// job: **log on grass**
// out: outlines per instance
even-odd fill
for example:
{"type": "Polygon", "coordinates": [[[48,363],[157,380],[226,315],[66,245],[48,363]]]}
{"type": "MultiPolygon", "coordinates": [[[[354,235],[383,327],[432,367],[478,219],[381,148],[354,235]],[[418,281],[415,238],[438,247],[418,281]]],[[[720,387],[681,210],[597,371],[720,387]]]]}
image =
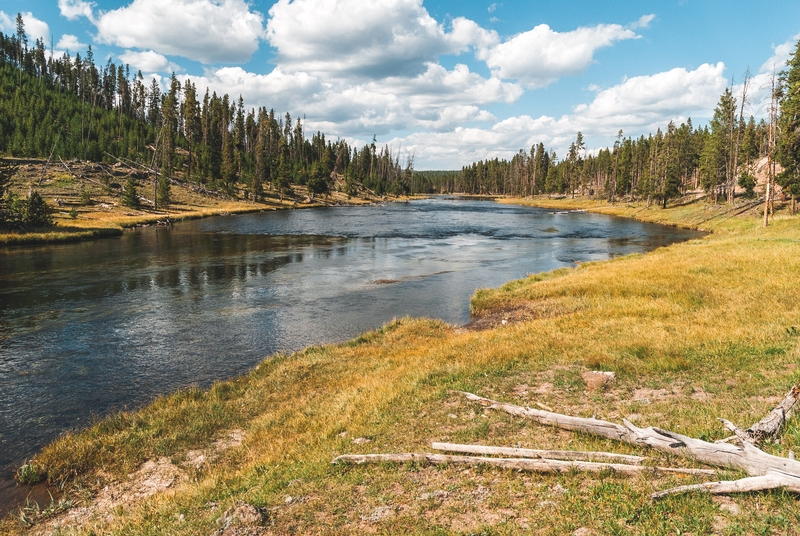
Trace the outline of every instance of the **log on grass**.
{"type": "Polygon", "coordinates": [[[555,450],[546,450],[476,445],[457,444],[434,442],[431,449],[448,452],[455,452],[471,454],[498,455],[522,458],[542,458],[552,460],[598,461],[611,462],[620,462],[633,465],[639,465],[648,459],[644,457],[606,452],[590,452],[555,450]]]}
{"type": "Polygon", "coordinates": [[[471,456],[459,456],[425,453],[399,453],[395,454],[379,454],[343,455],[333,459],[332,464],[346,464],[359,465],[373,463],[412,463],[443,465],[447,464],[476,466],[485,465],[514,470],[529,472],[557,474],[575,471],[597,473],[608,471],[613,471],[621,474],[632,475],[658,471],[683,474],[691,474],[714,475],[715,471],[704,469],[694,469],[650,467],[640,465],[540,459],[506,458],[491,458],[471,456]]]}
{"type": "Polygon", "coordinates": [[[783,489],[796,493],[800,493],[800,477],[780,471],[769,471],[764,475],[744,478],[733,481],[726,481],[710,482],[701,484],[682,486],[651,494],[651,498],[658,499],[671,495],[695,492],[700,492],[718,495],[725,495],[735,493],[744,493],[779,489],[783,489]]]}
{"type": "Polygon", "coordinates": [[[771,455],[746,442],[739,446],[726,443],[711,443],[654,427],[638,428],[627,420],[621,425],[592,418],[582,418],[508,404],[477,396],[471,393],[462,393],[470,400],[492,409],[497,409],[518,416],[531,419],[537,422],[558,427],[563,429],[588,433],[631,444],[650,447],[659,451],[719,467],[740,469],[750,476],[766,475],[770,471],[778,470],[790,474],[800,476],[800,463],[792,459],[771,455]]]}

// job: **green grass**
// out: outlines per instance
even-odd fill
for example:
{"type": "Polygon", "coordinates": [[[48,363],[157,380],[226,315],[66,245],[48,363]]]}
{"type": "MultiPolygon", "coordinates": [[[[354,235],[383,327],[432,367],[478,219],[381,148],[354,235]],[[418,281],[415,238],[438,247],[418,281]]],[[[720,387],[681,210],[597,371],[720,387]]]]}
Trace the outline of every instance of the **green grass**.
{"type": "MultiPolygon", "coordinates": [[[[630,478],[613,474],[545,476],[490,469],[387,464],[367,467],[331,467],[330,460],[343,453],[429,451],[431,441],[476,442],[495,445],[646,453],[664,465],[688,463],[603,439],[559,431],[470,405],[453,391],[464,390],[519,404],[543,404],[560,412],[656,426],[707,439],[725,437],[718,416],[745,427],[761,418],[800,377],[800,349],[797,329],[800,310],[800,218],[781,217],[765,230],[755,216],[716,221],[710,236],[638,255],[533,276],[476,294],[470,307],[479,316],[517,308],[532,312],[526,320],[482,332],[464,331],[434,320],[403,318],[347,343],[310,348],[294,354],[272,356],[246,376],[218,383],[209,390],[189,389],[159,399],[142,410],[114,415],[79,433],[65,435],[42,451],[33,462],[45,468],[50,481],[96,490],[132,472],[146,460],[167,456],[179,467],[190,449],[213,451],[213,442],[235,428],[246,432],[243,446],[224,451],[203,469],[182,469],[187,477],[165,493],[117,510],[81,530],[119,534],[209,534],[224,511],[243,501],[266,511],[266,528],[273,533],[567,534],[583,526],[602,534],[784,534],[794,532],[800,519],[800,504],[794,496],[780,492],[750,494],[729,499],[743,510],[737,516],[720,509],[719,500],[697,494],[653,502],[650,492],[699,481],[696,477],[652,475],[630,478]],[[588,393],[580,373],[597,369],[616,371],[618,379],[604,391],[588,393]],[[368,518],[381,507],[389,507],[390,516],[371,523],[368,518]]],[[[652,209],[653,219],[684,225],[703,218],[707,210],[699,205],[666,210],[652,209]]],[[[768,451],[782,455],[800,449],[800,424],[792,422],[779,445],[768,445],[768,451]]],[[[2,529],[24,530],[18,521],[8,520],[2,529]]],[[[742,476],[723,471],[722,478],[742,476]]]]}

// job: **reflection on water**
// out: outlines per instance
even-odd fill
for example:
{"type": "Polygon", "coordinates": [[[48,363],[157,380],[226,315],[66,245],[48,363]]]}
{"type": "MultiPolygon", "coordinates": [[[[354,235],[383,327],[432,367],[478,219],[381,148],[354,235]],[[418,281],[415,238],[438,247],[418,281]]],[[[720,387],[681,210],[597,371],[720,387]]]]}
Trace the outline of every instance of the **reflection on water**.
{"type": "Polygon", "coordinates": [[[171,229],[153,228],[127,232],[120,238],[74,244],[0,251],[0,467],[19,462],[65,429],[87,425],[95,415],[142,404],[156,396],[191,384],[207,385],[214,380],[243,373],[267,355],[323,342],[346,340],[397,317],[407,315],[437,317],[456,324],[468,321],[469,298],[477,287],[495,286],[530,273],[654,248],[699,235],[692,232],[592,214],[551,214],[537,209],[498,205],[491,202],[438,199],[404,204],[273,212],[208,219],[180,224],[171,229]]]}

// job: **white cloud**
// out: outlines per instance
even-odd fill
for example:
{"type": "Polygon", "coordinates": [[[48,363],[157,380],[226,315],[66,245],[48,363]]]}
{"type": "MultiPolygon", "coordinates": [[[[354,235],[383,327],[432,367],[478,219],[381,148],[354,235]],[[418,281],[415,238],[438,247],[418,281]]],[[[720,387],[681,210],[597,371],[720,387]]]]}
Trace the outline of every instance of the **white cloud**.
{"type": "Polygon", "coordinates": [[[578,131],[603,146],[611,144],[618,130],[622,128],[626,136],[646,135],[666,126],[671,119],[679,123],[690,117],[709,117],[725,86],[724,63],[705,64],[692,71],[680,68],[652,75],[629,78],[618,85],[598,92],[592,102],[576,106],[572,113],[557,118],[544,115],[536,118],[526,115],[507,118],[494,124],[489,128],[456,128],[446,132],[420,132],[392,140],[392,144],[400,145],[415,152],[420,169],[450,169],[481,159],[498,157],[509,158],[522,148],[528,150],[535,143],[543,142],[548,149],[555,149],[561,156],[578,131]]]}
{"type": "Polygon", "coordinates": [[[71,21],[76,20],[82,16],[93,22],[95,21],[93,14],[94,3],[81,0],[58,0],[58,4],[61,15],[71,21]]]}
{"type": "Polygon", "coordinates": [[[483,59],[496,75],[505,79],[518,79],[530,88],[543,87],[564,76],[575,75],[585,70],[592,63],[594,54],[598,49],[609,46],[616,41],[637,38],[637,33],[618,24],[603,24],[592,27],[582,27],[569,32],[555,32],[547,24],[541,24],[502,43],[478,54],[479,59],[483,59]]]}
{"type": "Polygon", "coordinates": [[[764,73],[772,73],[774,70],[777,74],[786,67],[786,63],[790,57],[797,43],[800,38],[800,34],[796,34],[792,39],[781,44],[773,47],[773,55],[765,62],[762,65],[759,72],[764,73]]]}
{"type": "MultiPolygon", "coordinates": [[[[773,55],[761,65],[758,73],[753,74],[749,82],[745,114],[763,118],[767,117],[771,99],[773,74],[777,77],[782,70],[786,68],[786,63],[793,52],[800,37],[800,33],[785,42],[773,47],[773,55]]],[[[732,89],[734,97],[741,99],[743,84],[740,82],[734,85],[732,89]]]]}
{"type": "Polygon", "coordinates": [[[308,117],[307,127],[311,130],[320,130],[331,136],[349,137],[355,135],[387,134],[393,130],[424,129],[444,131],[466,123],[494,123],[497,119],[480,105],[493,102],[514,102],[523,92],[520,86],[494,78],[487,79],[470,71],[466,65],[459,64],[451,71],[437,64],[429,63],[425,72],[415,77],[394,77],[357,83],[351,83],[301,72],[286,73],[280,67],[265,75],[250,73],[239,67],[231,67],[207,71],[203,77],[181,76],[182,81],[189,77],[200,88],[209,87],[218,94],[243,95],[247,100],[247,107],[263,106],[308,117]]]}
{"type": "Polygon", "coordinates": [[[280,111],[289,111],[294,112],[300,102],[313,100],[317,94],[325,90],[325,87],[319,79],[312,77],[305,73],[299,73],[287,74],[277,68],[268,74],[257,74],[246,71],[240,67],[225,67],[215,70],[208,70],[202,77],[183,75],[178,77],[182,82],[189,78],[201,92],[207,87],[221,95],[226,93],[237,98],[241,95],[246,98],[248,107],[258,107],[263,106],[280,111]]]}
{"type": "Polygon", "coordinates": [[[629,25],[630,30],[631,29],[648,28],[650,23],[657,17],[653,14],[647,14],[649,15],[644,15],[637,21],[629,25]]]}
{"type": "Polygon", "coordinates": [[[262,14],[250,10],[249,4],[242,0],[133,0],[131,4],[118,9],[100,13],[95,19],[92,13],[92,5],[82,0],[60,0],[59,6],[63,16],[72,19],[85,15],[98,28],[98,41],[130,49],[135,48],[154,51],[160,54],[181,56],[207,64],[247,61],[257,49],[264,34],[262,14]]]}
{"type": "MultiPolygon", "coordinates": [[[[30,46],[34,43],[36,39],[41,39],[47,46],[50,42],[51,35],[49,27],[47,23],[38,19],[30,12],[23,12],[22,15],[25,32],[30,46]]],[[[13,17],[0,10],[0,31],[8,35],[16,34],[16,13],[13,17]]]]}
{"type": "Polygon", "coordinates": [[[127,64],[136,69],[145,72],[152,72],[169,73],[183,71],[179,65],[169,61],[166,57],[151,50],[147,51],[137,52],[128,50],[118,57],[123,63],[127,64]]]}
{"type": "Polygon", "coordinates": [[[493,30],[485,30],[473,21],[462,17],[457,17],[452,22],[452,31],[446,36],[448,41],[453,44],[456,54],[465,51],[471,47],[475,48],[478,55],[483,54],[488,49],[499,44],[500,39],[497,33],[493,30]]]}
{"type": "Polygon", "coordinates": [[[333,2],[326,0],[279,0],[269,11],[270,17],[267,27],[267,39],[278,51],[277,62],[285,70],[373,78],[392,76],[414,76],[424,71],[426,62],[438,60],[438,55],[452,51],[453,45],[448,42],[443,27],[430,16],[420,0],[385,0],[381,2],[365,2],[361,0],[340,0],[333,2]]]}
{"type": "Polygon", "coordinates": [[[633,77],[616,86],[599,92],[592,103],[576,106],[574,110],[575,120],[591,124],[596,127],[606,126],[612,130],[628,126],[639,128],[654,125],[663,126],[672,118],[700,114],[709,115],[726,86],[726,80],[723,74],[726,65],[720,62],[715,65],[704,64],[691,71],[681,68],[646,76],[633,77]]]}
{"type": "Polygon", "coordinates": [[[15,32],[16,28],[14,20],[8,15],[4,12],[0,10],[0,30],[5,34],[10,34],[15,32]]]}
{"type": "Polygon", "coordinates": [[[493,13],[497,8],[497,3],[493,3],[488,6],[487,10],[489,13],[493,13]]]}
{"type": "Polygon", "coordinates": [[[82,52],[88,48],[88,45],[81,43],[75,35],[68,34],[64,34],[59,40],[56,46],[59,50],[63,50],[70,51],[73,55],[77,52],[82,52]]]}

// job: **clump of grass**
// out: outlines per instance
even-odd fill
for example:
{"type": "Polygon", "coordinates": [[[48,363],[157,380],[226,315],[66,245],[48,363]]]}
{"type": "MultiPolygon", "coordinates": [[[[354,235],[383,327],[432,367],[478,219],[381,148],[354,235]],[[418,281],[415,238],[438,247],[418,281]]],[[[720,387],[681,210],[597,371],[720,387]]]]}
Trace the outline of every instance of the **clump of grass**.
{"type": "Polygon", "coordinates": [[[45,476],[43,469],[41,466],[33,462],[27,462],[19,467],[16,472],[16,479],[21,483],[30,485],[35,484],[43,480],[45,476]]]}

